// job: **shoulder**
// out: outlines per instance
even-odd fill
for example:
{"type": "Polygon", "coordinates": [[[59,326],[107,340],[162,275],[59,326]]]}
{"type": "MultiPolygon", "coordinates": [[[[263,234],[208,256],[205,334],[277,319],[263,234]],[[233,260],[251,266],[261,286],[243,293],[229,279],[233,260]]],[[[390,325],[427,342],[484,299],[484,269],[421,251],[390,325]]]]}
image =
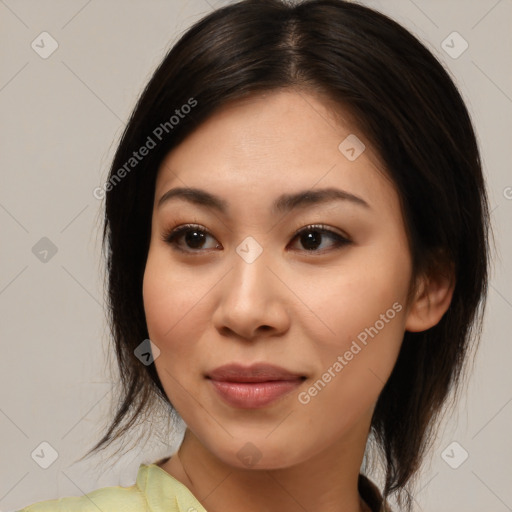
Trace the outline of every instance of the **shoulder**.
{"type": "Polygon", "coordinates": [[[34,503],[18,511],[19,512],[98,512],[99,509],[103,512],[144,512],[148,510],[145,497],[135,485],[130,487],[122,487],[118,486],[101,488],[84,495],[77,497],[68,497],[34,503]]]}
{"type": "Polygon", "coordinates": [[[206,512],[201,504],[187,487],[173,477],[155,463],[140,465],[135,484],[129,487],[114,486],[101,488],[79,497],[69,497],[35,503],[15,512],[187,512],[191,511],[200,512],[206,512]]]}

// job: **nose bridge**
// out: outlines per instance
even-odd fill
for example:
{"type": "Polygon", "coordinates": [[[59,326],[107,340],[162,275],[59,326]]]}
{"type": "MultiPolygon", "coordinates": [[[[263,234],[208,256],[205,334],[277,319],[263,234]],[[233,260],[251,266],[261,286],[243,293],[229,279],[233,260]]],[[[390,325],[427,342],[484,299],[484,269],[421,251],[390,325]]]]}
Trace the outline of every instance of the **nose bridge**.
{"type": "Polygon", "coordinates": [[[273,267],[273,258],[270,250],[263,247],[255,238],[248,236],[236,247],[232,255],[232,267],[228,278],[224,283],[218,308],[214,315],[214,321],[218,328],[228,328],[242,336],[249,338],[253,336],[256,329],[261,326],[270,327],[280,330],[286,327],[288,320],[284,304],[286,299],[282,285],[268,267],[273,267]]]}
{"type": "Polygon", "coordinates": [[[269,249],[264,248],[253,236],[247,236],[235,249],[233,256],[233,264],[232,275],[233,283],[232,290],[237,302],[234,306],[241,306],[240,301],[250,307],[260,307],[270,300],[273,300],[273,295],[276,291],[271,281],[273,276],[267,267],[271,265],[272,256],[269,249]]]}

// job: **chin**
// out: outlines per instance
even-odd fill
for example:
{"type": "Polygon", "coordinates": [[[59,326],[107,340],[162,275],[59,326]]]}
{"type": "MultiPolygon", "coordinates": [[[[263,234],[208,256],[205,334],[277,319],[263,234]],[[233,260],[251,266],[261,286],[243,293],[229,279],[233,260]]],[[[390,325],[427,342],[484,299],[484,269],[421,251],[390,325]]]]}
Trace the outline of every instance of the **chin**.
{"type": "Polygon", "coordinates": [[[271,470],[284,469],[298,464],[307,460],[307,454],[297,452],[297,445],[301,444],[297,442],[290,445],[283,440],[277,438],[272,442],[265,438],[261,439],[254,438],[252,441],[249,435],[244,440],[238,439],[234,440],[227,450],[223,450],[217,445],[214,452],[216,456],[226,464],[240,469],[271,470]],[[233,452],[233,445],[236,447],[233,452]]]}

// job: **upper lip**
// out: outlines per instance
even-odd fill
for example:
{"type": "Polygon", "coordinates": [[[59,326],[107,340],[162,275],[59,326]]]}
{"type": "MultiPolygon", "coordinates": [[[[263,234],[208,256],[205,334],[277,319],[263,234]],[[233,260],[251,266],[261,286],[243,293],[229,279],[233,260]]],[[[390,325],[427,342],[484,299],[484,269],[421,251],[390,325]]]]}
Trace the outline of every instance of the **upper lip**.
{"type": "Polygon", "coordinates": [[[208,373],[206,377],[216,381],[235,382],[263,382],[272,381],[295,380],[305,377],[301,374],[289,371],[281,367],[265,363],[259,363],[248,366],[235,363],[231,363],[219,367],[208,373]]]}

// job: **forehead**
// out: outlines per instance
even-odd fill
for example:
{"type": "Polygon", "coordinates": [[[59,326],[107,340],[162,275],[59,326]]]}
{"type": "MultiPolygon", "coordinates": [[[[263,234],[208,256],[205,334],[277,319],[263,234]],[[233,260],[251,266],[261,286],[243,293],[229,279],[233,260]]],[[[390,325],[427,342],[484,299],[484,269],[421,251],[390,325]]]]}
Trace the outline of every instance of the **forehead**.
{"type": "Polygon", "coordinates": [[[383,167],[368,141],[355,125],[351,116],[325,98],[302,91],[284,90],[254,94],[247,98],[233,101],[218,109],[165,158],[158,172],[155,194],[155,202],[171,187],[197,187],[206,188],[218,195],[231,197],[242,201],[250,195],[262,202],[269,202],[279,192],[336,186],[358,195],[364,195],[371,202],[389,202],[397,199],[393,184],[383,172],[383,167]],[[362,153],[353,160],[354,153],[343,153],[351,145],[362,153]],[[358,146],[358,139],[365,146],[358,146]]]}

